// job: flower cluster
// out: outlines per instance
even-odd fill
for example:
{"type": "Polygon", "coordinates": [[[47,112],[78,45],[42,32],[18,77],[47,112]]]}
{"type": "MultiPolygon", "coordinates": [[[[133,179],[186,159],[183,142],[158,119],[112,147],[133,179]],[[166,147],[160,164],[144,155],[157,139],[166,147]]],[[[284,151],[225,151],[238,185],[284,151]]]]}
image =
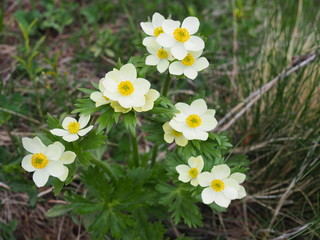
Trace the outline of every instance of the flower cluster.
{"type": "Polygon", "coordinates": [[[173,75],[184,75],[192,80],[196,78],[198,74],[198,72],[208,67],[210,62],[204,57],[200,57],[205,46],[204,41],[199,37],[194,35],[198,30],[200,25],[199,20],[195,17],[186,17],[183,22],[166,19],[160,14],[156,12],[153,14],[151,22],[143,22],[140,24],[143,30],[148,36],[143,41],[143,45],[146,46],[147,50],[150,54],[146,59],[146,65],[155,66],[160,73],[165,72],[169,67],[169,73],[173,75]]]}
{"type": "Polygon", "coordinates": [[[191,185],[205,187],[202,192],[201,196],[204,203],[206,204],[210,204],[214,202],[218,205],[222,207],[228,207],[231,201],[235,199],[240,199],[246,196],[246,192],[244,187],[240,184],[244,182],[246,175],[238,172],[230,174],[231,172],[230,168],[225,164],[217,165],[212,168],[211,172],[201,172],[204,166],[204,162],[202,156],[196,157],[190,157],[188,161],[188,165],[179,165],[175,168],[179,174],[179,180],[183,182],[190,182],[191,185]]]}
{"type": "Polygon", "coordinates": [[[105,77],[100,80],[99,85],[99,91],[94,92],[89,96],[95,103],[96,107],[103,105],[108,104],[117,112],[126,113],[133,109],[138,112],[142,112],[151,110],[154,105],[154,101],[160,96],[159,92],[153,89],[150,89],[151,84],[148,80],[141,78],[137,78],[137,73],[136,69],[134,65],[129,63],[129,64],[124,65],[119,69],[114,69],[106,74],[105,77]]]}

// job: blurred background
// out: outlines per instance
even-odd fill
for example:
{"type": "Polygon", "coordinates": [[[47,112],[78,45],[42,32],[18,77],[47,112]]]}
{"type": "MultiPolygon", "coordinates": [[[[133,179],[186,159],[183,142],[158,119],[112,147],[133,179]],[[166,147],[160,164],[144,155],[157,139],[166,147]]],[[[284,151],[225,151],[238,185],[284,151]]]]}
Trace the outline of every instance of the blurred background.
{"type": "MultiPolygon", "coordinates": [[[[187,99],[197,93],[204,91],[209,107],[216,109],[220,124],[216,131],[227,131],[234,148],[230,154],[245,154],[250,162],[250,168],[245,186],[249,195],[241,201],[233,201],[227,211],[219,214],[213,213],[210,208],[203,206],[204,225],[200,228],[189,229],[184,224],[168,225],[168,237],[175,240],[180,234],[195,239],[319,239],[320,235],[320,120],[320,68],[319,64],[320,22],[320,2],[308,0],[281,1],[277,0],[208,0],[196,1],[142,0],[128,1],[82,0],[2,0],[0,4],[0,233],[0,239],[90,239],[81,223],[82,219],[68,215],[56,218],[48,218],[45,214],[54,204],[63,201],[61,197],[54,197],[50,187],[37,189],[31,179],[31,175],[22,170],[20,163],[25,153],[21,144],[21,137],[32,136],[46,127],[45,120],[47,112],[57,117],[64,116],[72,111],[75,100],[83,95],[77,88],[82,87],[91,88],[91,81],[96,82],[115,66],[118,58],[125,64],[131,56],[143,56],[147,53],[141,42],[143,37],[139,22],[147,21],[155,11],[179,21],[190,15],[198,17],[201,23],[199,32],[205,40],[206,45],[204,55],[212,65],[199,75],[195,81],[181,79],[173,82],[169,95],[173,101],[187,99]]],[[[111,147],[125,155],[126,139],[117,131],[108,139],[119,139],[107,144],[111,147]]],[[[161,89],[165,75],[154,74],[148,78],[155,89],[161,89]]],[[[80,182],[75,181],[70,185],[76,188],[80,182]]]]}

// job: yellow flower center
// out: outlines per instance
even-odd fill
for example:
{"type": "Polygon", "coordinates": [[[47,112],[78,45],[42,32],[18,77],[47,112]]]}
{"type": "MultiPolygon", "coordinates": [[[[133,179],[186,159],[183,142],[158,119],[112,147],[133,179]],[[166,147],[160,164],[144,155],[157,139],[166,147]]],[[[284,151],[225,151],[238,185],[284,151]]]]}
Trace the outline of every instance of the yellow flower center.
{"type": "Polygon", "coordinates": [[[189,31],[185,28],[180,28],[182,27],[175,29],[173,34],[175,39],[178,41],[183,43],[187,41],[190,37],[189,31]]]}
{"type": "Polygon", "coordinates": [[[196,178],[197,177],[199,173],[197,168],[191,168],[188,172],[188,174],[191,176],[189,177],[196,178]]]}
{"type": "Polygon", "coordinates": [[[223,181],[219,180],[215,179],[217,180],[212,180],[211,185],[212,189],[216,191],[217,192],[219,192],[225,189],[225,185],[223,181]]]}
{"type": "Polygon", "coordinates": [[[120,93],[121,94],[127,96],[132,94],[134,90],[134,88],[133,84],[129,81],[122,81],[118,86],[118,90],[120,93]]]}
{"type": "Polygon", "coordinates": [[[46,167],[48,163],[49,162],[47,157],[42,153],[35,153],[37,154],[33,154],[31,158],[31,163],[34,168],[38,169],[42,169],[46,167]]]}
{"type": "Polygon", "coordinates": [[[182,133],[177,131],[173,129],[172,128],[172,133],[175,137],[179,137],[182,136],[182,133]]]}
{"type": "Polygon", "coordinates": [[[70,122],[67,127],[68,131],[72,134],[76,134],[79,130],[80,129],[80,125],[79,123],[75,121],[76,122],[70,122]]]}
{"type": "Polygon", "coordinates": [[[187,123],[189,127],[194,128],[195,128],[201,125],[202,121],[200,117],[198,116],[200,115],[194,114],[190,115],[189,115],[186,120],[186,124],[187,123]]]}
{"type": "Polygon", "coordinates": [[[109,98],[103,95],[103,98],[108,101],[111,100],[109,98]]]}
{"type": "Polygon", "coordinates": [[[158,27],[154,29],[154,36],[157,37],[161,34],[165,32],[163,31],[162,27],[158,27]]]}
{"type": "Polygon", "coordinates": [[[192,66],[194,64],[195,60],[195,59],[192,54],[189,53],[188,55],[180,62],[186,66],[192,66]]]}
{"type": "Polygon", "coordinates": [[[164,59],[168,57],[168,52],[162,48],[161,48],[157,51],[157,55],[160,59],[164,59]]]}

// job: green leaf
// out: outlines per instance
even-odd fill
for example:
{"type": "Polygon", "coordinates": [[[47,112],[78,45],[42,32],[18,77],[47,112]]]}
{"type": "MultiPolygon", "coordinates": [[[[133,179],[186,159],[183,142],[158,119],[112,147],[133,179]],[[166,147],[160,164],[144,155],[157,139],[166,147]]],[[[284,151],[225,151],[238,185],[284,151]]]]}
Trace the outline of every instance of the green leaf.
{"type": "Polygon", "coordinates": [[[94,157],[88,152],[82,152],[78,157],[79,160],[81,164],[86,165],[84,166],[88,166],[90,163],[93,158],[94,160],[94,157]]]}
{"type": "Polygon", "coordinates": [[[73,209],[69,206],[71,205],[65,204],[58,204],[56,205],[52,208],[48,210],[45,214],[46,217],[55,217],[63,215],[72,210],[73,209]]]}
{"type": "Polygon", "coordinates": [[[62,126],[58,119],[55,118],[50,115],[50,113],[47,113],[47,121],[46,121],[48,125],[49,128],[51,129],[58,128],[62,128],[62,126]]]}
{"type": "Polygon", "coordinates": [[[135,112],[134,111],[130,111],[132,112],[129,112],[123,115],[124,124],[127,130],[128,129],[134,137],[136,135],[136,131],[135,129],[137,121],[135,112]]]}
{"type": "Polygon", "coordinates": [[[88,134],[84,136],[79,144],[79,148],[80,146],[83,151],[87,150],[99,148],[100,146],[105,144],[106,138],[106,137],[103,132],[97,132],[97,130],[95,129],[88,134]]]}

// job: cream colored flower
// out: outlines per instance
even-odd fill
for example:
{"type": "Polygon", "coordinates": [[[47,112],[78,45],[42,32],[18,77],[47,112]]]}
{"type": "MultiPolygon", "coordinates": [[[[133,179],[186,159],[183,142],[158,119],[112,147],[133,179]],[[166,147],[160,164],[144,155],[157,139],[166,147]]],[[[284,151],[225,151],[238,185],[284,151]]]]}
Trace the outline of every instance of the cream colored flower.
{"type": "Polygon", "coordinates": [[[140,25],[143,30],[149,37],[144,38],[143,43],[143,45],[148,46],[151,41],[155,40],[156,36],[157,37],[164,32],[162,28],[162,23],[164,22],[165,18],[160,14],[156,12],[156,13],[153,14],[152,18],[152,22],[141,22],[140,25]]]}
{"type": "Polygon", "coordinates": [[[150,89],[145,96],[145,105],[141,107],[133,107],[135,111],[140,112],[145,112],[150,110],[153,109],[154,105],[154,102],[159,98],[160,94],[159,92],[154,89],[150,89]]]}
{"type": "Polygon", "coordinates": [[[150,82],[145,79],[137,78],[137,73],[135,68],[133,64],[127,64],[122,66],[119,71],[114,70],[110,73],[109,77],[105,79],[102,83],[105,88],[104,95],[113,101],[117,101],[122,107],[126,108],[137,107],[141,107],[145,105],[145,95],[149,90],[151,85],[150,82]]]}
{"type": "Polygon", "coordinates": [[[204,49],[204,41],[199,37],[193,36],[198,30],[200,25],[199,20],[195,17],[187,17],[183,22],[181,26],[179,21],[167,20],[163,20],[162,26],[164,33],[163,33],[157,37],[157,41],[162,47],[167,48],[171,48],[171,52],[173,56],[179,60],[181,60],[186,57],[189,51],[199,51],[204,49]]]}
{"type": "Polygon", "coordinates": [[[196,186],[199,184],[198,181],[198,177],[202,170],[204,165],[204,162],[202,156],[197,156],[199,157],[190,157],[188,161],[188,165],[178,165],[176,168],[176,169],[179,174],[179,180],[186,183],[190,181],[190,184],[194,186],[196,186]]]}
{"type": "Polygon", "coordinates": [[[201,196],[204,203],[206,204],[210,204],[213,202],[222,207],[228,207],[231,201],[231,200],[239,198],[239,193],[240,189],[239,180],[244,180],[243,176],[239,173],[235,175],[233,173],[233,177],[230,176],[230,168],[226,164],[222,164],[212,168],[211,172],[204,172],[198,175],[198,180],[201,187],[206,187],[202,192],[201,196]]]}
{"type": "MultiPolygon", "coordinates": [[[[103,93],[105,90],[105,89],[102,83],[103,82],[105,78],[102,78],[99,82],[99,90],[101,91],[96,91],[92,93],[91,92],[90,98],[95,102],[95,106],[98,107],[102,105],[109,104],[111,102],[110,99],[103,95],[103,93]]],[[[108,74],[107,72],[106,76],[106,78],[108,74]]]]}
{"type": "Polygon", "coordinates": [[[168,69],[169,65],[169,61],[175,60],[170,51],[170,49],[161,47],[154,39],[147,47],[148,52],[152,54],[148,56],[147,56],[145,64],[148,65],[153,66],[157,66],[157,70],[161,73],[165,72],[168,69]]]}
{"type": "Polygon", "coordinates": [[[183,147],[187,145],[188,143],[188,139],[184,137],[182,133],[175,130],[169,125],[169,122],[167,122],[163,125],[164,135],[164,140],[168,143],[172,143],[174,140],[176,144],[183,147]]]}
{"type": "Polygon", "coordinates": [[[50,130],[50,131],[53,135],[60,136],[66,141],[71,142],[75,141],[80,137],[78,136],[83,136],[92,130],[93,126],[92,125],[86,128],[85,128],[89,122],[90,118],[90,115],[80,115],[79,121],[78,122],[75,118],[69,117],[67,117],[63,120],[62,125],[63,129],[58,129],[58,128],[50,130]]]}
{"type": "Polygon", "coordinates": [[[67,178],[69,170],[63,164],[71,164],[75,159],[76,155],[74,152],[68,151],[65,152],[65,148],[60,142],[56,142],[47,146],[44,145],[41,140],[37,137],[33,138],[34,139],[24,137],[22,140],[23,147],[32,154],[26,155],[23,159],[21,163],[22,168],[29,172],[34,172],[33,176],[33,180],[38,187],[44,186],[47,182],[50,175],[59,178],[62,182],[67,178]]]}
{"type": "Polygon", "coordinates": [[[125,108],[120,105],[117,101],[112,101],[114,102],[111,102],[110,106],[113,108],[115,112],[127,113],[132,110],[132,107],[128,108],[125,108]]]}
{"type": "Polygon", "coordinates": [[[171,63],[169,69],[169,73],[175,75],[180,75],[184,74],[187,77],[193,80],[197,77],[199,71],[201,71],[209,66],[209,64],[208,60],[204,57],[200,57],[201,53],[202,55],[202,49],[201,51],[195,52],[189,51],[187,55],[180,61],[175,61],[171,63]]]}
{"type": "Polygon", "coordinates": [[[207,109],[207,105],[203,99],[199,99],[194,101],[190,105],[183,103],[178,103],[174,106],[181,112],[176,114],[174,118],[169,122],[170,126],[175,130],[182,133],[188,140],[196,140],[194,139],[203,140],[207,140],[208,136],[207,132],[213,130],[217,125],[217,121],[214,116],[216,111],[209,109],[207,109]]]}

